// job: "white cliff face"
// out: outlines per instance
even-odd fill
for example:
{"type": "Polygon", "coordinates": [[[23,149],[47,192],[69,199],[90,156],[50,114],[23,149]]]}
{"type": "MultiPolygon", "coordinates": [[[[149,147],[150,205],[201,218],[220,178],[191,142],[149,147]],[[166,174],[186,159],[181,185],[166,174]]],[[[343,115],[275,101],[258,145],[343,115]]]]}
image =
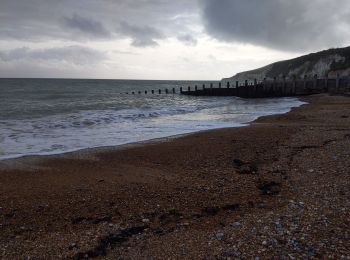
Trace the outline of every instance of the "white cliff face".
{"type": "Polygon", "coordinates": [[[306,75],[310,77],[316,74],[320,77],[328,76],[332,77],[337,74],[344,76],[350,74],[350,68],[345,68],[341,70],[331,71],[332,64],[342,62],[345,64],[347,57],[337,54],[328,54],[328,55],[323,52],[321,56],[319,53],[309,55],[286,61],[271,64],[267,66],[257,69],[249,71],[239,73],[232,77],[228,78],[225,78],[221,81],[225,82],[230,81],[230,82],[235,81],[243,82],[246,80],[250,81],[254,81],[254,79],[261,80],[265,78],[270,79],[274,77],[281,77],[285,76],[290,78],[294,76],[302,78],[306,75]]]}
{"type": "Polygon", "coordinates": [[[339,55],[330,55],[326,57],[319,59],[316,63],[312,64],[311,63],[310,61],[305,62],[302,66],[296,68],[288,73],[289,78],[290,77],[294,75],[298,75],[302,77],[305,75],[314,75],[316,74],[321,77],[325,77],[327,75],[331,68],[331,63],[336,62],[345,61],[345,57],[343,57],[339,55]]]}

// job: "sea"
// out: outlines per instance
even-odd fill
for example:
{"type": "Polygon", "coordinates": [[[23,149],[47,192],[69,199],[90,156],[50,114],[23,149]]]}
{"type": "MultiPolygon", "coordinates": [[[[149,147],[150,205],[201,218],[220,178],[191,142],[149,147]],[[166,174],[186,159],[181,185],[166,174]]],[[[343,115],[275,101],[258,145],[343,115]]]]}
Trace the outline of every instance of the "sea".
{"type": "Polygon", "coordinates": [[[69,79],[0,79],[0,160],[30,155],[39,155],[58,154],[82,149],[109,146],[114,146],[189,133],[212,129],[243,126],[261,116],[286,113],[292,108],[304,104],[296,98],[246,99],[234,97],[195,97],[179,94],[180,87],[208,85],[213,82],[214,86],[219,82],[191,81],[117,80],[69,79]],[[176,88],[176,93],[172,94],[172,88],[176,88]],[[166,89],[170,90],[168,94],[164,94],[166,89]],[[160,88],[163,94],[157,94],[160,88]]]}

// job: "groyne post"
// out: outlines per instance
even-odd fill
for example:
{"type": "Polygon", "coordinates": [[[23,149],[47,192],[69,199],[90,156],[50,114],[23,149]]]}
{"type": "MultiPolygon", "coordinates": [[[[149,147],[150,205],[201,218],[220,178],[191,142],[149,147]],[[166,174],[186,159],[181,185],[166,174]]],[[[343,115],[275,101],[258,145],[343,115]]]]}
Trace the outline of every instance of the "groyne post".
{"type": "Polygon", "coordinates": [[[183,91],[183,88],[181,86],[180,88],[180,92],[182,95],[183,91]]]}
{"type": "Polygon", "coordinates": [[[152,90],[151,93],[154,94],[154,90],[152,90]]]}
{"type": "Polygon", "coordinates": [[[240,87],[239,86],[239,81],[236,81],[236,88],[240,87]]]}
{"type": "Polygon", "coordinates": [[[227,88],[230,88],[230,84],[231,83],[227,82],[227,88]]]}
{"type": "Polygon", "coordinates": [[[214,88],[213,87],[213,83],[210,83],[210,89],[214,88]]]}
{"type": "Polygon", "coordinates": [[[304,75],[303,88],[303,92],[307,91],[306,90],[307,82],[307,75],[304,75]]]}
{"type": "Polygon", "coordinates": [[[339,73],[337,73],[336,80],[336,93],[340,92],[339,91],[339,87],[340,77],[339,73]]]}
{"type": "Polygon", "coordinates": [[[202,87],[203,90],[205,90],[205,84],[203,84],[202,87]]]}
{"type": "Polygon", "coordinates": [[[145,94],[147,94],[147,90],[146,89],[145,94]]]}
{"type": "Polygon", "coordinates": [[[313,88],[316,89],[318,88],[318,75],[316,74],[314,75],[313,88]]]}
{"type": "Polygon", "coordinates": [[[290,94],[295,95],[296,93],[296,83],[297,85],[296,79],[296,75],[293,75],[292,92],[291,90],[292,93],[290,94]]]}
{"type": "Polygon", "coordinates": [[[172,93],[175,94],[176,93],[175,88],[172,88],[172,93]]]}
{"type": "Polygon", "coordinates": [[[219,82],[219,88],[221,88],[221,82],[219,82]]]}
{"type": "Polygon", "coordinates": [[[159,89],[158,93],[161,94],[161,89],[159,89]]]}
{"type": "Polygon", "coordinates": [[[168,93],[168,89],[166,87],[165,92],[167,95],[168,93]]]}
{"type": "Polygon", "coordinates": [[[195,86],[195,90],[196,92],[198,88],[196,84],[195,86]]]}
{"type": "Polygon", "coordinates": [[[189,85],[188,88],[188,92],[190,92],[191,87],[189,85]]]}

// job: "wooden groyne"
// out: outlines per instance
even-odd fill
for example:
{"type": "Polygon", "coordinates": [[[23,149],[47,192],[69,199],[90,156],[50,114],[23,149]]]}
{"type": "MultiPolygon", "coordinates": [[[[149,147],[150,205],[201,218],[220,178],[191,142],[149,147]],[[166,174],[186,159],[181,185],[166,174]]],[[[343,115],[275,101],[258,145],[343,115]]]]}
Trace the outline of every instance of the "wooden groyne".
{"type": "Polygon", "coordinates": [[[181,94],[196,96],[235,96],[245,98],[256,98],[279,97],[298,96],[325,93],[330,93],[334,94],[339,93],[345,93],[350,92],[350,76],[331,78],[318,78],[316,74],[314,77],[308,77],[306,76],[302,79],[288,79],[285,77],[279,79],[275,77],[274,79],[270,80],[265,79],[261,81],[255,80],[251,82],[247,80],[243,83],[237,82],[230,82],[228,81],[223,84],[220,82],[216,88],[211,84],[208,86],[202,85],[201,87],[195,86],[194,88],[188,87],[187,90],[181,90],[181,94]]]}
{"type": "Polygon", "coordinates": [[[257,98],[280,97],[299,96],[323,93],[338,94],[343,94],[350,93],[350,76],[330,78],[318,78],[316,74],[312,77],[305,76],[303,79],[292,78],[292,79],[284,77],[283,78],[263,79],[261,82],[256,79],[252,81],[245,80],[243,83],[238,81],[232,82],[227,81],[223,82],[213,83],[191,86],[176,88],[139,91],[129,91],[124,94],[141,95],[145,95],[180,94],[194,96],[233,96],[245,98],[257,98]]]}

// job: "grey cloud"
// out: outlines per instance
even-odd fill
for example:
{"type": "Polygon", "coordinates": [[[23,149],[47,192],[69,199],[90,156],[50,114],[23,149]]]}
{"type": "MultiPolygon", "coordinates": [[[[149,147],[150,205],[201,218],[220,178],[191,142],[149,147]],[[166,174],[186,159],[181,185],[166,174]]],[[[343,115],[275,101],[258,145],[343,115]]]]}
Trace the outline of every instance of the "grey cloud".
{"type": "Polygon", "coordinates": [[[158,44],[156,40],[165,38],[164,37],[164,36],[160,31],[155,28],[148,26],[144,26],[140,27],[140,26],[131,25],[125,22],[121,22],[119,28],[118,28],[120,33],[131,38],[132,40],[132,45],[138,47],[143,47],[159,45],[158,44]]]}
{"type": "Polygon", "coordinates": [[[197,39],[195,38],[190,34],[182,34],[177,37],[178,40],[182,42],[186,45],[192,46],[196,46],[197,44],[197,39]]]}
{"type": "Polygon", "coordinates": [[[85,36],[97,38],[108,38],[112,35],[111,34],[102,24],[102,23],[91,18],[87,18],[79,15],[75,13],[70,17],[64,17],[63,20],[64,25],[69,29],[71,29],[85,36]]]}
{"type": "Polygon", "coordinates": [[[121,37],[130,37],[134,46],[140,46],[140,47],[156,45],[158,40],[165,38],[172,37],[179,31],[186,33],[192,24],[198,22],[198,16],[194,16],[188,15],[198,12],[198,7],[197,0],[179,0],[175,1],[159,0],[67,0],[54,1],[34,0],[19,1],[13,0],[0,0],[0,40],[9,40],[14,39],[29,42],[38,42],[50,40],[57,40],[83,42],[88,38],[89,40],[112,39],[117,39],[121,37]],[[187,18],[174,20],[174,18],[185,14],[187,18]],[[120,25],[119,30],[115,31],[118,25],[120,25]],[[128,22],[123,24],[123,20],[128,22]]]}
{"type": "Polygon", "coordinates": [[[4,62],[19,61],[31,61],[35,60],[44,62],[47,61],[65,62],[76,65],[86,65],[95,64],[106,59],[107,59],[107,55],[104,53],[90,48],[78,46],[70,46],[66,47],[57,48],[37,49],[33,49],[24,47],[22,48],[18,48],[6,51],[0,51],[0,60],[4,62]]]}
{"type": "Polygon", "coordinates": [[[204,22],[206,30],[210,35],[220,40],[231,42],[240,42],[263,46],[282,50],[293,51],[304,51],[319,48],[338,46],[348,43],[346,37],[346,31],[350,30],[350,20],[349,18],[350,2],[346,0],[292,0],[223,0],[219,1],[215,0],[203,0],[202,5],[203,9],[202,18],[204,22]]]}

